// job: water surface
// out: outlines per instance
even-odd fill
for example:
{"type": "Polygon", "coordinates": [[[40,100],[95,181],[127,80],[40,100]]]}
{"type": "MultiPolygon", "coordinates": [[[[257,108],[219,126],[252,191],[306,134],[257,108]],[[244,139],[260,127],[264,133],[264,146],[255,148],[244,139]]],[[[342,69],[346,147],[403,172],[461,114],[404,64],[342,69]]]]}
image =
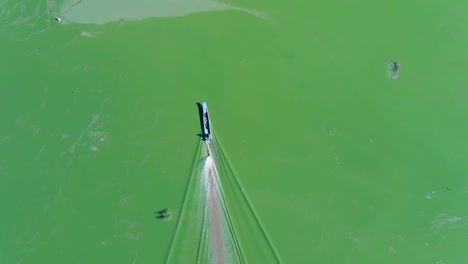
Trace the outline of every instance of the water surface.
{"type": "MultiPolygon", "coordinates": [[[[4,211],[0,233],[0,263],[161,263],[165,260],[176,226],[176,221],[161,222],[154,218],[154,211],[169,207],[175,212],[180,211],[199,145],[199,123],[195,102],[207,101],[216,136],[283,263],[459,263],[466,258],[463,245],[467,244],[468,145],[465,141],[467,105],[467,3],[389,2],[284,2],[240,1],[220,2],[201,0],[195,2],[141,1],[84,1],[79,3],[48,1],[3,1],[0,5],[0,69],[2,73],[0,150],[1,200],[4,211]],[[387,64],[394,59],[402,63],[398,79],[388,78],[387,64]],[[53,16],[63,16],[63,23],[55,23],[53,16]]],[[[238,209],[230,218],[242,226],[243,216],[238,209]]],[[[247,231],[237,235],[241,245],[250,238],[247,231]]]]}

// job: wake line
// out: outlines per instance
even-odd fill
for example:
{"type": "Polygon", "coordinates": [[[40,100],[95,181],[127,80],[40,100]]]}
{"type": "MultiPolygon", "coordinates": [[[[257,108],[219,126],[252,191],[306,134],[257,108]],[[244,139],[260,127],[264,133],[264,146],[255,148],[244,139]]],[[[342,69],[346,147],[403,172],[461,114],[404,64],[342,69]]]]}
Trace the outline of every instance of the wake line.
{"type": "MultiPolygon", "coordinates": [[[[211,161],[211,165],[214,172],[213,177],[214,183],[217,187],[215,191],[216,191],[222,208],[222,212],[229,232],[230,237],[230,241],[227,241],[232,243],[232,249],[234,252],[234,256],[238,263],[245,263],[245,259],[242,252],[234,227],[232,223],[231,216],[227,207],[227,205],[222,184],[220,180],[218,171],[214,160],[212,157],[211,161]]],[[[207,148],[210,149],[210,145],[207,145],[207,148]]]]}
{"type": "MultiPolygon", "coordinates": [[[[205,230],[211,231],[213,233],[205,235],[208,240],[211,239],[211,243],[207,244],[207,258],[213,261],[215,258],[215,263],[222,263],[235,261],[238,263],[245,263],[245,262],[231,219],[225,200],[224,194],[215,161],[212,156],[208,156],[205,161],[206,168],[204,177],[207,177],[205,182],[206,204],[205,212],[206,218],[205,222],[206,226],[205,230]]],[[[208,153],[211,153],[209,144],[207,144],[208,153]]]]}
{"type": "MultiPolygon", "coordinates": [[[[224,192],[222,187],[218,189],[219,195],[221,199],[221,203],[224,210],[223,211],[225,214],[225,216],[228,221],[227,222],[229,230],[233,238],[234,250],[238,253],[234,256],[236,256],[239,263],[245,263],[245,259],[244,257],[240,246],[238,240],[236,233],[234,230],[234,227],[232,223],[231,218],[227,205],[225,198],[224,192]]],[[[219,175],[217,168],[215,164],[213,164],[213,168],[215,171],[216,175],[219,175]]],[[[219,177],[216,178],[217,182],[218,180],[219,186],[222,186],[219,177]]]]}
{"type": "MultiPolygon", "coordinates": [[[[180,216],[177,222],[176,227],[174,231],[174,235],[172,237],[169,249],[167,254],[165,263],[168,263],[172,252],[177,235],[180,230],[180,226],[183,219],[184,213],[186,210],[190,191],[191,187],[194,183],[197,175],[193,173],[193,169],[192,170],[192,172],[188,181],[188,182],[183,200],[180,216]]],[[[196,158],[192,164],[192,168],[194,169],[198,162],[196,158]]],[[[201,148],[201,144],[199,144],[196,153],[200,153],[201,148]]]]}
{"type": "MultiPolygon", "coordinates": [[[[234,171],[230,163],[229,162],[225,162],[225,163],[229,169],[237,186],[241,191],[242,197],[247,205],[262,233],[262,234],[267,242],[267,243],[277,262],[277,263],[281,263],[281,262],[280,258],[269,237],[255,211],[248,198],[244,191],[240,182],[236,176],[234,171]]],[[[226,159],[227,161],[227,157],[223,150],[219,142],[216,141],[217,145],[217,151],[219,151],[220,156],[226,157],[225,161],[226,159]]]]}
{"type": "Polygon", "coordinates": [[[208,181],[206,186],[207,192],[207,196],[206,200],[207,204],[207,213],[210,217],[210,222],[212,228],[213,234],[212,234],[214,241],[213,240],[216,256],[216,263],[224,264],[225,255],[224,257],[223,240],[223,234],[221,228],[220,218],[217,197],[215,197],[215,194],[218,190],[217,186],[215,185],[213,171],[213,165],[211,157],[207,157],[206,162],[207,160],[208,174],[207,172],[208,181]]]}

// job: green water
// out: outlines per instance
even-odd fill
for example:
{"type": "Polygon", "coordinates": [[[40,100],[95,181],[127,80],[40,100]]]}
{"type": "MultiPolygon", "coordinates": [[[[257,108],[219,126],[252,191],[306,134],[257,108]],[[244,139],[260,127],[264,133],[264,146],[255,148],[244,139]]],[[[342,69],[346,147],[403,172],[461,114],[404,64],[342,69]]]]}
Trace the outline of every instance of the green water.
{"type": "MultiPolygon", "coordinates": [[[[468,94],[468,4],[462,1],[439,2],[413,1],[410,5],[404,1],[319,2],[279,1],[180,1],[180,6],[164,1],[86,1],[73,6],[74,2],[2,0],[0,4],[0,60],[1,82],[0,177],[2,218],[0,228],[0,263],[160,263],[165,262],[178,221],[157,221],[153,212],[165,208],[180,211],[199,146],[199,121],[195,102],[207,101],[216,137],[283,263],[461,263],[468,258],[465,248],[468,241],[468,143],[464,140],[467,134],[468,94]],[[400,76],[394,81],[387,76],[387,63],[397,59],[401,64],[400,76]],[[63,23],[54,23],[53,16],[63,16],[63,23]]],[[[250,232],[238,232],[240,244],[249,245],[250,232]]],[[[233,209],[232,219],[242,226],[243,212],[233,209]]]]}

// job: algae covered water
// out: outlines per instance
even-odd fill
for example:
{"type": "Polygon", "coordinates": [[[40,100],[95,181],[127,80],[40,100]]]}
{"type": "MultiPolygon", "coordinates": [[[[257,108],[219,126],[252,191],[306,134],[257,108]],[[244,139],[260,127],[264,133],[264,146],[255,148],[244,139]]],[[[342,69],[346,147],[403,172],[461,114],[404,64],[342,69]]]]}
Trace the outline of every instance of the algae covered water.
{"type": "Polygon", "coordinates": [[[266,259],[283,263],[461,263],[467,258],[464,248],[468,226],[468,165],[466,116],[468,112],[467,46],[468,4],[461,2],[441,2],[413,1],[410,5],[402,1],[321,2],[247,1],[117,1],[5,0],[0,2],[0,56],[1,84],[0,175],[2,219],[0,227],[0,263],[184,263],[182,256],[224,257],[252,263],[266,259]],[[205,223],[217,223],[203,229],[206,209],[190,211],[206,197],[199,191],[204,181],[191,182],[200,172],[204,156],[195,102],[207,100],[217,137],[212,146],[220,184],[204,182],[213,188],[216,202],[209,206],[220,214],[205,223]],[[223,241],[236,240],[231,249],[200,248],[196,241],[205,236],[210,246],[220,235],[223,241]],[[167,207],[174,213],[171,221],[159,221],[153,213],[167,207]],[[392,78],[390,62],[400,63],[397,78],[392,78]],[[192,241],[191,231],[200,236],[192,241]]]}

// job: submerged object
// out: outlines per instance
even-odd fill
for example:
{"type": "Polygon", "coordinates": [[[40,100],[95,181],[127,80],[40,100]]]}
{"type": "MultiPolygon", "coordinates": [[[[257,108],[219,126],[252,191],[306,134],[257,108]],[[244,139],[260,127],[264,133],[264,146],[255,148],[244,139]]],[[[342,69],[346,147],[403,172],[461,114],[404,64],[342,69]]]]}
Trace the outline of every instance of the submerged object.
{"type": "Polygon", "coordinates": [[[399,75],[400,67],[400,63],[396,61],[393,61],[389,63],[388,64],[390,72],[389,74],[391,79],[397,79],[399,75]]]}
{"type": "Polygon", "coordinates": [[[208,108],[206,102],[203,102],[202,105],[203,126],[203,133],[202,137],[204,141],[212,142],[211,141],[212,137],[211,132],[211,126],[208,112],[208,108]]]}
{"type": "Polygon", "coordinates": [[[166,221],[171,220],[172,216],[172,212],[169,209],[165,208],[167,209],[163,209],[156,212],[156,218],[166,221]]]}
{"type": "Polygon", "coordinates": [[[392,71],[396,74],[399,72],[400,68],[400,63],[395,61],[392,62],[393,66],[392,71]]]}

